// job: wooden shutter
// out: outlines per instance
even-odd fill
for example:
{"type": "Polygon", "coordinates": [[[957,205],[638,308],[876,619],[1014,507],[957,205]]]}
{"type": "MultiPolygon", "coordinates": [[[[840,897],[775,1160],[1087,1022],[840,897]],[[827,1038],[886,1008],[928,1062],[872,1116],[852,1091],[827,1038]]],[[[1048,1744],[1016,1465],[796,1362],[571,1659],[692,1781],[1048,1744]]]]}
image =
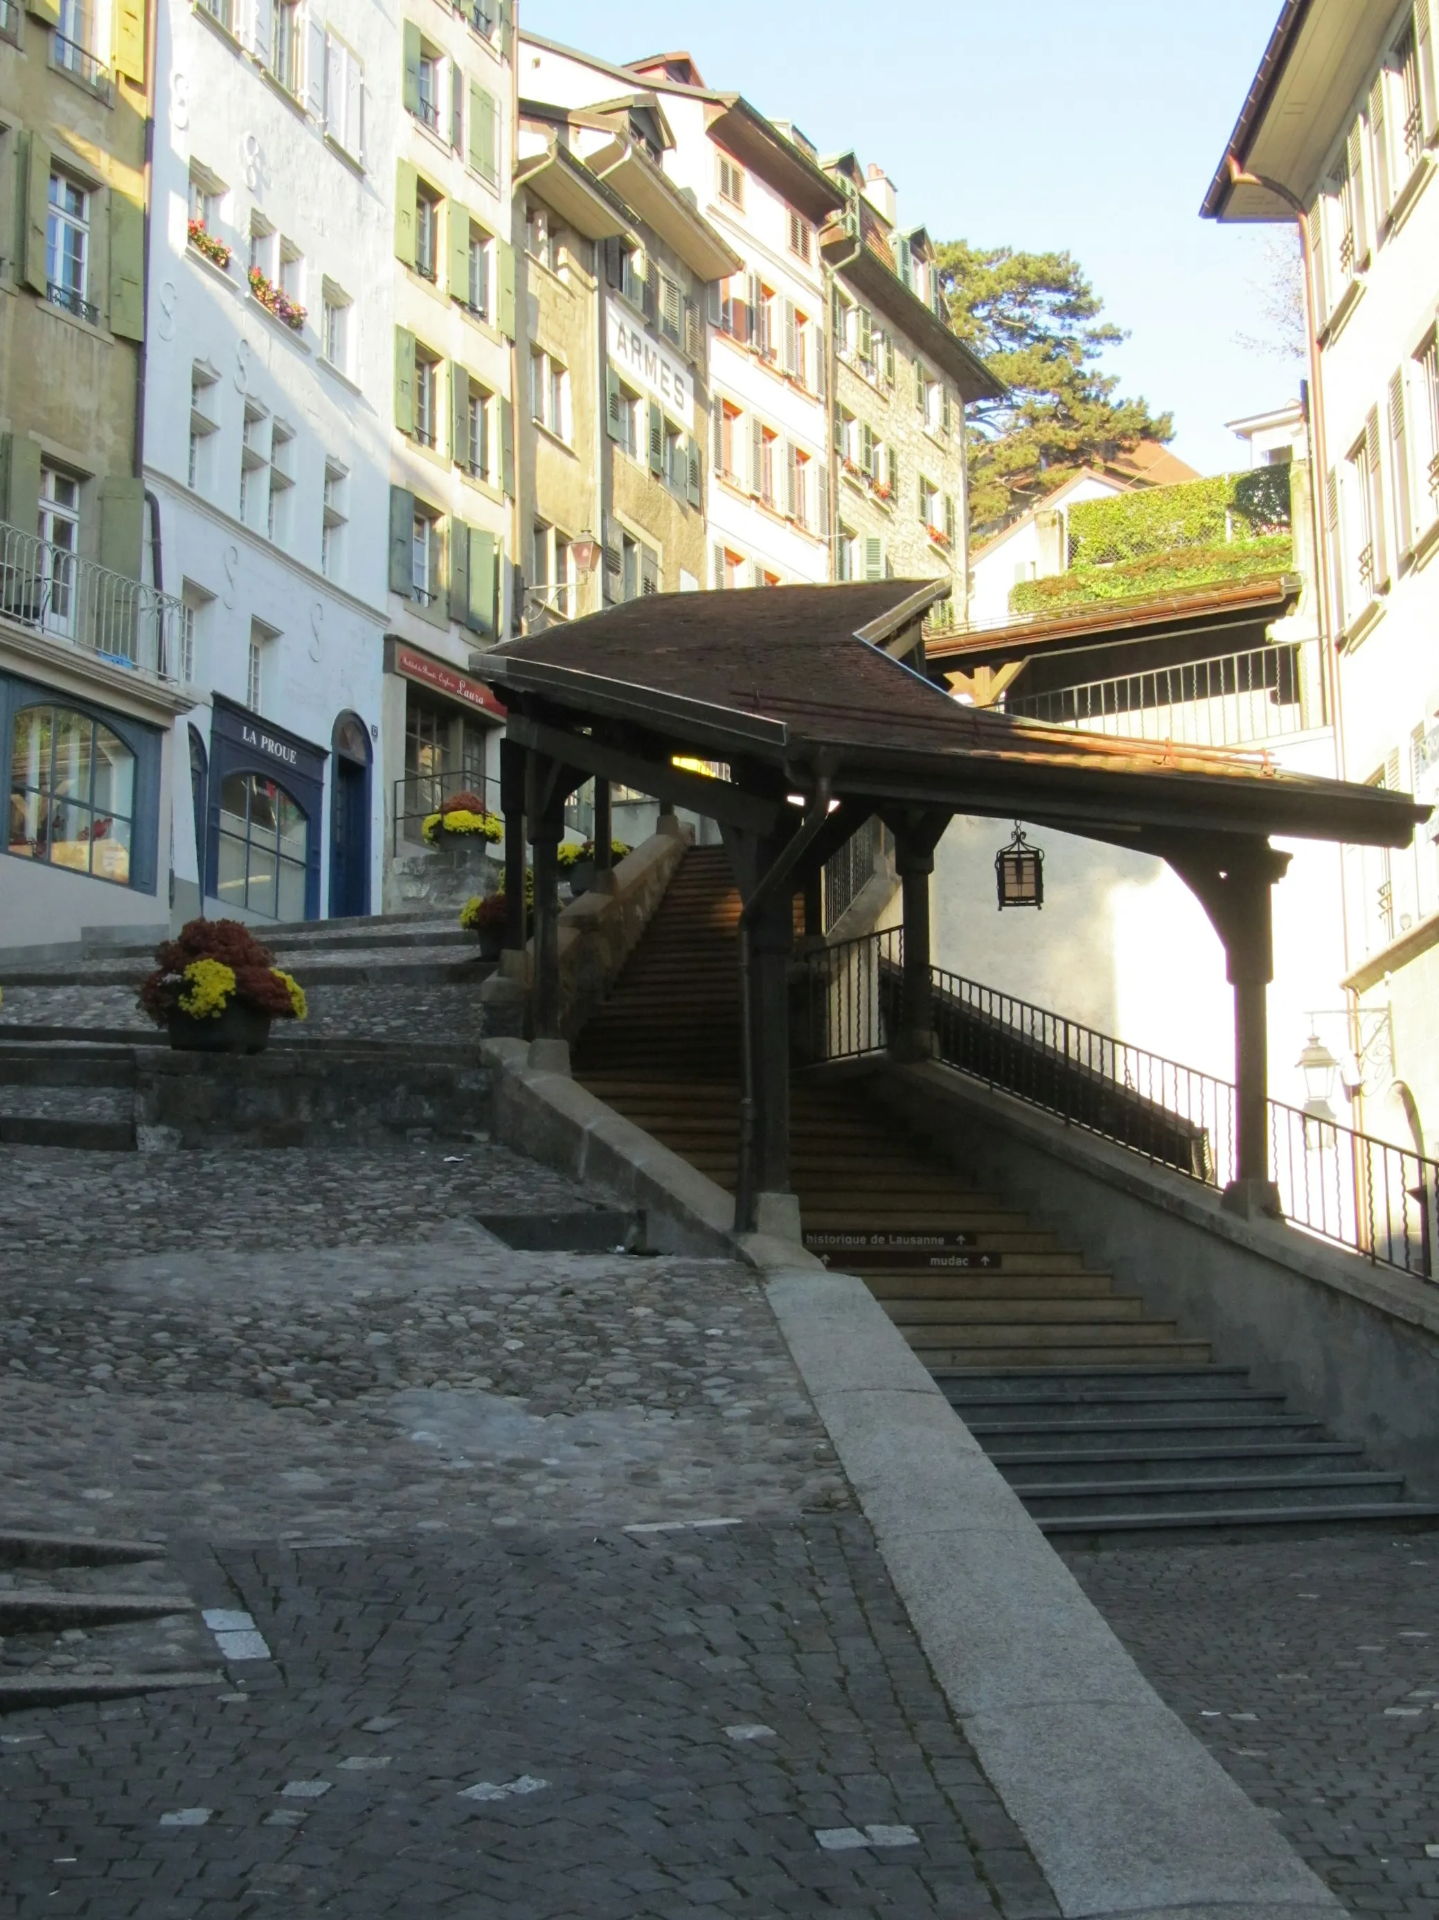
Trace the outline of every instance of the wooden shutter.
{"type": "Polygon", "coordinates": [[[1432,17],[1432,0],[1416,0],[1415,10],[1416,50],[1419,78],[1423,131],[1426,142],[1433,137],[1436,127],[1436,84],[1432,17]]]}
{"type": "Polygon", "coordinates": [[[895,345],[893,336],[886,331],[884,335],[884,377],[888,385],[893,386],[896,374],[896,364],[895,345]]]}
{"type": "Polygon", "coordinates": [[[45,295],[48,282],[47,234],[49,185],[51,170],[51,151],[42,136],[32,129],[25,137],[23,241],[23,283],[33,290],[45,295]]]}
{"type": "Polygon", "coordinates": [[[1363,121],[1356,121],[1350,131],[1346,149],[1350,175],[1354,222],[1354,250],[1356,270],[1364,261],[1369,251],[1364,159],[1363,121]]]}
{"type": "Polygon", "coordinates": [[[623,538],[619,528],[611,516],[605,515],[603,525],[603,598],[606,605],[620,604],[623,597],[623,538]]]}
{"type": "Polygon", "coordinates": [[[761,335],[763,301],[762,284],[757,274],[747,273],[745,277],[744,328],[742,335],[737,331],[737,337],[743,337],[751,346],[762,346],[761,335]]]}
{"type": "Polygon", "coordinates": [[[606,427],[609,438],[623,441],[623,405],[619,377],[613,366],[607,365],[605,371],[606,401],[606,427]]]}
{"type": "Polygon", "coordinates": [[[1390,202],[1390,172],[1388,122],[1386,110],[1386,70],[1382,68],[1372,84],[1369,96],[1369,124],[1374,167],[1376,227],[1382,224],[1387,214],[1390,202]]]}
{"type": "Polygon", "coordinates": [[[497,104],[494,95],[472,82],[470,86],[469,165],[492,186],[498,182],[497,136],[498,124],[497,104]]]}
{"type": "Polygon", "coordinates": [[[925,373],[923,363],[917,359],[914,364],[915,378],[915,404],[922,415],[925,411],[925,373]]]}
{"type": "Polygon", "coordinates": [[[140,577],[145,513],[143,480],[125,475],[102,480],[98,489],[100,516],[98,554],[100,564],[127,579],[138,581],[140,577]]]}
{"type": "Polygon", "coordinates": [[[952,551],[956,542],[957,523],[955,502],[952,496],[946,495],[944,499],[944,528],[952,551]]]}
{"type": "Polygon", "coordinates": [[[1330,469],[1326,482],[1326,519],[1336,627],[1341,633],[1346,624],[1343,587],[1344,581],[1344,567],[1340,513],[1339,479],[1337,469],[1330,469]]]}
{"type": "Polygon", "coordinates": [[[721,397],[716,395],[712,398],[710,410],[711,463],[713,472],[724,472],[723,455],[724,408],[721,397]]]}
{"type": "Polygon", "coordinates": [[[751,422],[750,469],[749,480],[751,493],[757,495],[761,494],[763,475],[763,430],[760,420],[752,417],[751,422]]]}
{"type": "Polygon", "coordinates": [[[415,496],[406,490],[391,486],[390,493],[389,537],[389,587],[391,591],[408,598],[413,589],[413,569],[412,544],[416,502],[415,496]]]}
{"type": "Polygon", "coordinates": [[[899,460],[897,449],[891,445],[886,448],[887,482],[893,499],[897,501],[900,488],[899,460]]]}
{"type": "Polygon", "coordinates": [[[882,580],[885,576],[884,538],[878,535],[865,535],[863,541],[863,557],[864,577],[866,581],[882,580]]]}
{"type": "Polygon", "coordinates": [[[448,526],[448,584],[450,617],[461,624],[467,625],[470,593],[470,564],[469,527],[460,517],[451,514],[448,526]]]}
{"type": "Polygon", "coordinates": [[[844,418],[842,410],[836,401],[833,411],[833,444],[835,452],[843,457],[845,451],[844,438],[844,418]]]}
{"type": "Polygon", "coordinates": [[[823,328],[812,324],[808,330],[812,345],[813,377],[810,383],[811,389],[821,404],[827,400],[827,344],[823,328]]]}
{"type": "Polygon", "coordinates": [[[1397,552],[1400,558],[1409,552],[1413,536],[1410,475],[1410,455],[1406,425],[1404,372],[1401,366],[1390,378],[1388,393],[1389,427],[1393,474],[1397,552]]]}
{"type": "Polygon", "coordinates": [[[1310,210],[1307,219],[1307,232],[1313,306],[1313,317],[1315,333],[1321,331],[1327,321],[1329,312],[1324,239],[1325,196],[1321,193],[1310,210]]]}
{"type": "Polygon", "coordinates": [[[726,556],[726,551],[722,544],[716,543],[712,548],[713,585],[715,589],[721,589],[725,586],[726,556]]]}
{"type": "Polygon", "coordinates": [[[421,56],[421,33],[417,24],[407,20],[403,24],[403,104],[406,110],[418,116],[421,109],[420,72],[421,56]]]}
{"type": "Polygon", "coordinates": [[[25,0],[26,10],[32,17],[48,26],[58,27],[60,23],[60,9],[59,0],[25,0]]]}
{"type": "Polygon", "coordinates": [[[702,456],[698,440],[691,436],[685,443],[686,498],[689,504],[699,508],[702,504],[702,456]]]}
{"type": "Polygon", "coordinates": [[[791,517],[799,517],[799,477],[797,468],[798,450],[792,441],[783,442],[785,476],[783,510],[791,517]]]}
{"type": "Polygon", "coordinates": [[[114,34],[113,61],[117,73],[138,86],[145,82],[145,14],[143,0],[115,0],[113,19],[114,34]]]}
{"type": "Polygon", "coordinates": [[[398,431],[404,434],[413,434],[415,427],[416,371],[416,337],[406,329],[397,328],[395,336],[395,424],[398,431]]]}
{"type": "Polygon", "coordinates": [[[640,547],[640,593],[642,597],[652,596],[658,592],[659,578],[659,557],[656,550],[642,543],[640,547]]]}
{"type": "Polygon", "coordinates": [[[669,275],[658,274],[661,322],[664,333],[677,344],[683,344],[683,305],[680,287],[669,275]]]}
{"type": "Polygon", "coordinates": [[[857,348],[860,359],[868,364],[872,360],[874,348],[873,335],[873,316],[869,309],[862,306],[857,309],[857,348]]]}
{"type": "Polygon", "coordinates": [[[144,214],[141,206],[118,189],[112,188],[109,193],[109,315],[111,332],[116,336],[138,342],[143,340],[145,331],[144,268],[144,214]]]}
{"type": "Polygon", "coordinates": [[[492,636],[498,632],[497,614],[499,571],[499,547],[495,534],[481,529],[470,528],[468,532],[468,599],[466,624],[475,632],[492,636]]]}
{"type": "Polygon", "coordinates": [[[312,15],[308,18],[306,34],[306,86],[307,110],[319,123],[324,124],[326,111],[326,36],[323,24],[312,15]]]}
{"type": "Polygon", "coordinates": [[[0,519],[23,532],[33,534],[37,532],[42,459],[39,443],[25,436],[8,433],[0,436],[0,519]]]}
{"type": "Polygon", "coordinates": [[[703,350],[703,333],[698,303],[692,299],[687,299],[684,303],[684,349],[687,357],[696,362],[702,358],[703,350]]]}
{"type": "Polygon", "coordinates": [[[416,211],[418,192],[418,176],[415,167],[404,159],[397,162],[395,225],[395,256],[405,265],[414,269],[417,259],[416,211]]]}
{"type": "Polygon", "coordinates": [[[451,395],[451,458],[455,463],[467,468],[469,461],[469,413],[470,381],[468,373],[460,363],[451,360],[449,372],[451,395]]]}
{"type": "Polygon", "coordinates": [[[795,376],[799,371],[798,336],[798,321],[797,310],[793,301],[785,299],[783,309],[783,322],[784,332],[782,365],[785,372],[795,376]]]}
{"type": "Polygon", "coordinates": [[[496,239],[494,243],[497,272],[497,324],[502,336],[512,341],[517,337],[516,306],[516,268],[514,248],[508,240],[496,239]]]}
{"type": "Polygon", "coordinates": [[[665,426],[663,412],[658,402],[651,400],[648,404],[648,464],[651,471],[657,475],[663,475],[665,447],[665,426]]]}
{"type": "Polygon", "coordinates": [[[469,270],[471,223],[468,208],[452,199],[447,202],[446,211],[448,242],[448,290],[450,297],[464,305],[469,305],[469,270]]]}
{"type": "Polygon", "coordinates": [[[864,472],[872,478],[875,478],[875,454],[876,444],[872,426],[869,422],[862,422],[860,428],[860,456],[859,463],[864,472]]]}
{"type": "Polygon", "coordinates": [[[1365,421],[1365,455],[1370,493],[1374,563],[1374,580],[1376,587],[1388,579],[1387,549],[1382,478],[1382,451],[1379,412],[1376,406],[1370,412],[1365,421]]]}
{"type": "Polygon", "coordinates": [[[816,504],[816,524],[814,529],[828,541],[830,530],[830,487],[828,467],[822,462],[816,462],[817,499],[816,504]]]}
{"type": "Polygon", "coordinates": [[[951,435],[953,428],[953,396],[948,386],[943,386],[941,390],[942,399],[941,412],[941,424],[943,433],[947,438],[951,435]]]}
{"type": "Polygon", "coordinates": [[[501,437],[501,485],[503,493],[510,498],[516,497],[513,404],[506,398],[499,402],[501,437]]]}

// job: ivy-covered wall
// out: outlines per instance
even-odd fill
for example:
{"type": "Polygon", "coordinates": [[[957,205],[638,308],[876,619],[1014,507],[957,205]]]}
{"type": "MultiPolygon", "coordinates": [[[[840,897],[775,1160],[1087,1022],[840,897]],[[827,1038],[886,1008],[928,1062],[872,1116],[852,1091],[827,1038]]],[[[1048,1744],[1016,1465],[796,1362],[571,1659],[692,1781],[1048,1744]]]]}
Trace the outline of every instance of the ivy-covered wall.
{"type": "Polygon", "coordinates": [[[1144,489],[1078,503],[1068,513],[1068,572],[1017,584],[1010,596],[1011,611],[1018,613],[1050,612],[1094,602],[1153,595],[1288,570],[1294,557],[1290,525],[1290,471],[1282,464],[1236,474],[1214,476],[1169,487],[1144,489]]]}

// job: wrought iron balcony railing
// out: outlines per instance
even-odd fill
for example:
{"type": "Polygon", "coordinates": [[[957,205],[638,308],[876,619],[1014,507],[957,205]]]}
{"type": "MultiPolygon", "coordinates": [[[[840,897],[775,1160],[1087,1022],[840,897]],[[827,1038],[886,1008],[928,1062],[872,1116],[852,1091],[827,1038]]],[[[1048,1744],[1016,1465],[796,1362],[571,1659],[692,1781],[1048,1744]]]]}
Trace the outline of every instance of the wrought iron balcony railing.
{"type": "Polygon", "coordinates": [[[88,301],[75,289],[52,281],[47,284],[47,298],[50,304],[58,306],[93,325],[99,322],[99,309],[97,305],[88,301]]]}
{"type": "Polygon", "coordinates": [[[180,599],[133,580],[52,543],[0,523],[0,619],[87,652],[108,664],[135,671],[157,681],[172,682],[177,678],[183,608],[180,599]]]}

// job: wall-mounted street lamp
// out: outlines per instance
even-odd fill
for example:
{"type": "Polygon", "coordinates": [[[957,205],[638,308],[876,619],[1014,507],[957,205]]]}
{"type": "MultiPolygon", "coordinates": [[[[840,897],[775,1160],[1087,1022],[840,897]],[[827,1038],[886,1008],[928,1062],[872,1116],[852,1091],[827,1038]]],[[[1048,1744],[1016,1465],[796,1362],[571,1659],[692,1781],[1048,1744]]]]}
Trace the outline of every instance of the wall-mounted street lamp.
{"type": "Polygon", "coordinates": [[[1020,825],[1016,820],[1012,841],[999,851],[995,858],[998,907],[1001,912],[1007,907],[1031,907],[1043,909],[1043,852],[1028,844],[1020,825]]]}
{"type": "Polygon", "coordinates": [[[591,573],[597,563],[600,550],[599,543],[591,531],[587,529],[569,543],[569,553],[573,558],[576,568],[583,573],[591,573]]]}
{"type": "Polygon", "coordinates": [[[1311,1033],[1296,1063],[1304,1076],[1306,1095],[1303,1111],[1305,1118],[1333,1123],[1336,1118],[1330,1101],[1339,1062],[1315,1032],[1311,1033]]]}

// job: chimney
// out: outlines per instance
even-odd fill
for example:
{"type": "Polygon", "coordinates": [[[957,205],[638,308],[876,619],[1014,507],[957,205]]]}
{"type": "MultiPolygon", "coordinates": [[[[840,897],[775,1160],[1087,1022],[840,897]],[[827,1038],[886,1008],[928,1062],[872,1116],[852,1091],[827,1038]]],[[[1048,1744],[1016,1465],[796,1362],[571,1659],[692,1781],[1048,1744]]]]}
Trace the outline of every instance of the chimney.
{"type": "Polygon", "coordinates": [[[872,163],[867,168],[866,182],[863,191],[867,200],[891,227],[897,225],[897,199],[895,187],[881,167],[872,163]]]}

